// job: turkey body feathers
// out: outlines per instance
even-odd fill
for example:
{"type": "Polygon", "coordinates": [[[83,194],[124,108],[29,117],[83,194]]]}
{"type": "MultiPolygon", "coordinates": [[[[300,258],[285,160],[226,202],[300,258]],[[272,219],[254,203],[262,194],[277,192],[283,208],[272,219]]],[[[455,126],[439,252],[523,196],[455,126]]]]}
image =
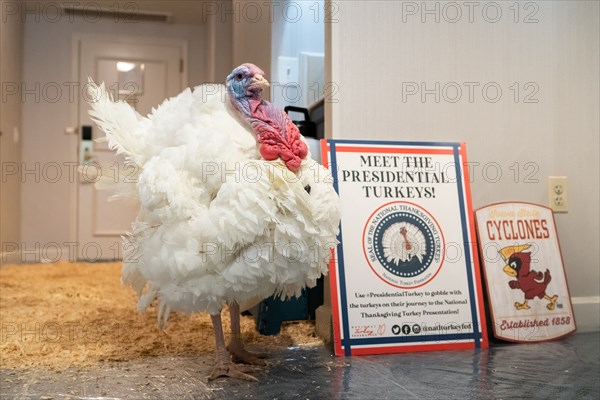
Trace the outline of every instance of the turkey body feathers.
{"type": "Polygon", "coordinates": [[[139,199],[140,209],[125,249],[122,280],[140,294],[139,309],[147,307],[156,297],[159,301],[159,322],[165,323],[171,310],[190,312],[206,311],[214,315],[219,313],[224,302],[236,302],[244,308],[272,294],[284,297],[299,295],[304,286],[313,286],[319,277],[327,271],[331,247],[335,246],[339,220],[338,198],[327,178],[331,174],[308,156],[294,175],[281,160],[266,161],[259,156],[255,139],[249,127],[236,117],[225,99],[225,88],[214,94],[214,85],[187,90],[163,103],[146,117],[139,116],[128,104],[113,101],[102,85],[92,87],[95,93],[91,116],[105,132],[109,146],[135,164],[139,172],[133,193],[139,199]],[[311,186],[310,194],[303,188],[311,186]]]}

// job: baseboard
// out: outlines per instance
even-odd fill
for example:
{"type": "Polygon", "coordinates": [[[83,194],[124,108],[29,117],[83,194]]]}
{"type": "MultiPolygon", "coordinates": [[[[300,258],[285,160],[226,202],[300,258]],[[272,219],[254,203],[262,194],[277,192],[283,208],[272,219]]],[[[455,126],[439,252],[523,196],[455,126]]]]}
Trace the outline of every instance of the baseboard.
{"type": "Polygon", "coordinates": [[[588,297],[573,297],[572,301],[578,332],[593,332],[600,331],[600,296],[590,296],[588,297]]]}

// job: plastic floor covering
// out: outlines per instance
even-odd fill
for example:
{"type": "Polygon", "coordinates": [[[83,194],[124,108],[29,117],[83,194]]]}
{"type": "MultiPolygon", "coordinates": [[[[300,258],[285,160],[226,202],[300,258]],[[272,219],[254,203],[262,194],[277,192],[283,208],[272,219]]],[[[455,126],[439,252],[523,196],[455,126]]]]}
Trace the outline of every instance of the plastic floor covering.
{"type": "Polygon", "coordinates": [[[212,354],[194,358],[144,358],[134,361],[109,364],[89,369],[71,369],[64,371],[0,369],[0,398],[5,399],[275,399],[538,399],[600,399],[600,333],[575,334],[560,341],[538,344],[519,345],[493,342],[489,350],[398,354],[378,356],[364,356],[343,358],[335,357],[324,347],[292,348],[270,354],[269,366],[257,368],[254,374],[259,380],[258,384],[223,378],[208,383],[206,377],[211,369],[213,359],[212,354]]]}

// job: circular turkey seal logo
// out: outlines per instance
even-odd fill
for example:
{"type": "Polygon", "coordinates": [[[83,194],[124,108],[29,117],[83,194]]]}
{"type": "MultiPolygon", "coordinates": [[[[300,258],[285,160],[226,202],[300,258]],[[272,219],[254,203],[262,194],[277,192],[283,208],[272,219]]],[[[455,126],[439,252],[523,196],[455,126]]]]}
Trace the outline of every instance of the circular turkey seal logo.
{"type": "Polygon", "coordinates": [[[363,233],[363,251],[369,266],[378,277],[390,285],[401,288],[416,288],[424,285],[434,278],[441,268],[444,260],[444,250],[445,246],[443,234],[436,220],[429,212],[413,203],[405,202],[393,202],[384,205],[373,212],[367,221],[363,233]]]}

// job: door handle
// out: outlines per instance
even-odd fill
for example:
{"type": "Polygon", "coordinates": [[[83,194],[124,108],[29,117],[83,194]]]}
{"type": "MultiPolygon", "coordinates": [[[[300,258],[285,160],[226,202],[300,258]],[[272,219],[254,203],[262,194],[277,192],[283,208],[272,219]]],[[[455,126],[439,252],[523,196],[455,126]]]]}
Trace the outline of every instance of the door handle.
{"type": "Polygon", "coordinates": [[[92,150],[93,152],[92,131],[92,126],[88,125],[84,125],[81,130],[82,134],[81,133],[80,151],[79,156],[80,165],[93,161],[93,157],[92,150]]]}

